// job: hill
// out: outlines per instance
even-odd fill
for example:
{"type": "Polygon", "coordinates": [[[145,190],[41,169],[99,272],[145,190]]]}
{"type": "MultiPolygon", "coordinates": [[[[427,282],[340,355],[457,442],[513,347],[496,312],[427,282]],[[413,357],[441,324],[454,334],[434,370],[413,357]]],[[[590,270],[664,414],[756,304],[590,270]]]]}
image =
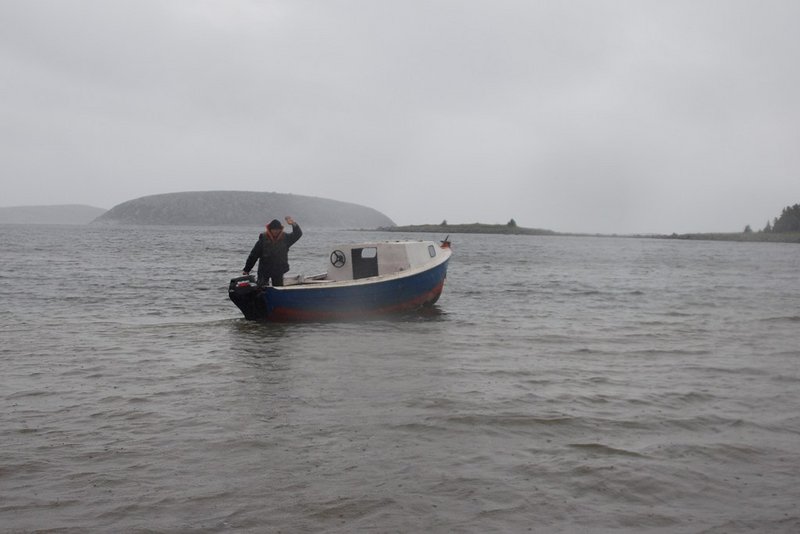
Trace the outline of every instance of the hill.
{"type": "Polygon", "coordinates": [[[373,228],[379,226],[394,226],[393,220],[374,209],[356,204],[309,196],[276,193],[235,191],[208,191],[204,192],[185,192],[145,196],[119,204],[96,219],[96,223],[110,223],[148,225],[185,225],[189,226],[226,225],[264,225],[272,219],[282,220],[287,215],[294,217],[300,224],[315,227],[327,226],[337,228],[373,228]]]}
{"type": "Polygon", "coordinates": [[[105,209],[84,205],[50,205],[48,206],[30,206],[0,207],[0,223],[25,224],[88,224],[106,211],[105,209]]]}

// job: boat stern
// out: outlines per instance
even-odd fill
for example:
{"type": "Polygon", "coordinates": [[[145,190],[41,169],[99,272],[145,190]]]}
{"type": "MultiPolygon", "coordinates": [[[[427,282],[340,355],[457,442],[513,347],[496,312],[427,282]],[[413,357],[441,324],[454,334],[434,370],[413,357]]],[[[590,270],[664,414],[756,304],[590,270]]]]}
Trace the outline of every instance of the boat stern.
{"type": "Polygon", "coordinates": [[[263,296],[263,290],[256,283],[254,276],[249,275],[231,279],[228,292],[230,300],[241,310],[247,320],[257,320],[267,318],[268,312],[263,296]]]}

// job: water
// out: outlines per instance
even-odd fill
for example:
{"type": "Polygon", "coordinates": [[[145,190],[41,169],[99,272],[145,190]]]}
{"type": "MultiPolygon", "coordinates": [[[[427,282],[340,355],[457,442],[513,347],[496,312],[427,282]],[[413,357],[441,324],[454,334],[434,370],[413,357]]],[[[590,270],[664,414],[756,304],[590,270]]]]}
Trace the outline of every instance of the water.
{"type": "MultiPolygon", "coordinates": [[[[434,314],[360,323],[277,325],[248,323],[227,299],[227,281],[239,273],[259,229],[245,228],[32,227],[0,225],[0,531],[354,532],[796,532],[800,530],[800,249],[797,245],[584,238],[455,235],[448,280],[434,314]]],[[[292,271],[310,274],[323,271],[330,243],[401,237],[440,239],[444,237],[308,229],[291,253],[292,271]]]]}

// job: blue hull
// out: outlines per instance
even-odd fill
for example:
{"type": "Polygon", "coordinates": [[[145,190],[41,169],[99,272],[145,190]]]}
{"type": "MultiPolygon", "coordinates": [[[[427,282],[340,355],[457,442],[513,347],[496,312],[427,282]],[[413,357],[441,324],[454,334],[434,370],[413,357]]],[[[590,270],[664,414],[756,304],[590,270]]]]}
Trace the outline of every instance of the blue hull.
{"type": "Polygon", "coordinates": [[[290,321],[317,321],[354,319],[405,312],[435,303],[442,291],[449,259],[431,268],[413,275],[371,281],[366,279],[342,284],[305,284],[281,287],[267,287],[237,295],[231,290],[230,297],[244,313],[247,319],[285,322],[290,321]]]}

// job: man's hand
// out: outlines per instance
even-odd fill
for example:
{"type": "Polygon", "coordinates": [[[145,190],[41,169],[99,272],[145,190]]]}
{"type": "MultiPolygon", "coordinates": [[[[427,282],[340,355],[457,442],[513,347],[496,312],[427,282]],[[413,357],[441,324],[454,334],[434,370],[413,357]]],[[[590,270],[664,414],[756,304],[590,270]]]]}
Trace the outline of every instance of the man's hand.
{"type": "Polygon", "coordinates": [[[286,216],[285,219],[286,223],[290,225],[294,225],[295,223],[294,219],[292,217],[288,216],[286,216]]]}

